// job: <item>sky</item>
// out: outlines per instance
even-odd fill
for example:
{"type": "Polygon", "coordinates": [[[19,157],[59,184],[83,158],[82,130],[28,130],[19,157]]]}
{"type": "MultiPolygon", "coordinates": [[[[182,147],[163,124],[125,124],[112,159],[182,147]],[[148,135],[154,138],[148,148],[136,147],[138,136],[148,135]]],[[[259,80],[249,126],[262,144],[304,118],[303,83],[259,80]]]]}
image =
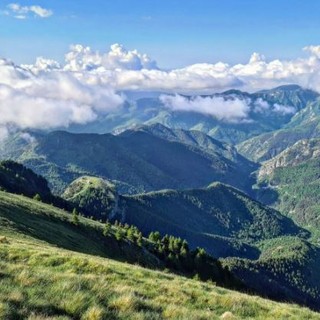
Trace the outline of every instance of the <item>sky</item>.
{"type": "MultiPolygon", "coordinates": [[[[32,63],[37,56],[43,56],[61,61],[70,45],[78,43],[89,46],[97,50],[106,50],[112,43],[120,43],[130,49],[136,49],[147,54],[157,61],[162,68],[175,68],[201,62],[213,63],[220,61],[231,63],[245,63],[253,52],[263,53],[268,59],[288,59],[301,55],[301,49],[306,46],[320,43],[320,1],[316,0],[303,1],[299,0],[254,0],[185,0],[92,0],[88,1],[52,0],[26,1],[21,0],[17,3],[23,6],[37,5],[52,11],[52,15],[46,18],[30,15],[25,19],[18,19],[12,14],[0,16],[0,56],[9,58],[18,63],[32,63]]],[[[2,13],[9,11],[7,6],[16,2],[1,0],[0,9],[2,13]]]]}
{"type": "Polygon", "coordinates": [[[297,111],[285,105],[270,105],[265,101],[258,101],[257,106],[247,99],[228,99],[202,96],[233,89],[251,92],[289,84],[295,84],[320,92],[320,0],[276,0],[263,1],[241,0],[112,0],[69,1],[65,0],[20,0],[14,2],[0,0],[0,139],[17,130],[66,128],[72,124],[85,124],[94,121],[120,108],[132,93],[161,93],[160,100],[164,107],[172,110],[203,113],[225,122],[236,122],[251,121],[249,112],[273,113],[281,115],[293,114],[297,111]],[[184,95],[192,95],[189,100],[184,95]]]}

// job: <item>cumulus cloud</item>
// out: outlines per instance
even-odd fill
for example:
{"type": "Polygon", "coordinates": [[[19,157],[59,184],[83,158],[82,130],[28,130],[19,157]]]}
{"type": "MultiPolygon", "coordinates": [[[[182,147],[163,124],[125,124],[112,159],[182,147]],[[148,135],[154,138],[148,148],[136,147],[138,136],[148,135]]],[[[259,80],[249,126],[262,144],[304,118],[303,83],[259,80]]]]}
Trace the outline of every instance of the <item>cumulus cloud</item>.
{"type": "Polygon", "coordinates": [[[93,50],[89,47],[78,45],[73,45],[65,57],[65,64],[61,65],[51,59],[39,58],[33,66],[22,66],[35,73],[56,70],[73,73],[75,77],[83,79],[93,84],[108,84],[117,90],[161,91],[168,93],[193,94],[209,94],[234,88],[251,92],[256,90],[269,88],[281,85],[293,83],[316,90],[320,91],[320,46],[311,46],[304,48],[308,56],[291,60],[273,60],[268,62],[265,56],[254,52],[246,64],[229,65],[228,63],[220,62],[214,64],[202,63],[191,65],[180,69],[164,70],[158,67],[156,62],[146,55],[134,50],[128,50],[121,45],[113,44],[108,52],[102,53],[93,50]]]}
{"type": "Polygon", "coordinates": [[[267,61],[266,57],[254,52],[246,64],[229,65],[228,63],[220,62],[214,64],[204,63],[195,64],[178,69],[166,70],[158,68],[157,63],[145,54],[141,54],[136,50],[131,51],[118,44],[113,44],[108,52],[100,53],[82,45],[74,45],[66,55],[66,63],[62,66],[62,70],[72,72],[94,83],[108,83],[118,90],[138,90],[161,91],[169,93],[196,94],[208,94],[233,88],[250,91],[274,87],[280,85],[296,83],[304,87],[320,90],[320,46],[311,46],[304,48],[308,56],[292,60],[277,60],[267,61]]]}
{"type": "Polygon", "coordinates": [[[4,12],[8,15],[11,15],[16,18],[19,19],[26,19],[31,16],[43,18],[47,18],[53,15],[53,11],[42,7],[38,5],[24,6],[21,5],[17,3],[11,3],[7,5],[7,10],[4,12]]]}
{"type": "Polygon", "coordinates": [[[48,72],[61,69],[61,68],[60,64],[56,61],[51,59],[47,59],[42,57],[37,57],[34,65],[21,65],[22,68],[33,72],[34,74],[38,74],[42,72],[48,72]]]}
{"type": "Polygon", "coordinates": [[[64,70],[73,71],[87,71],[115,69],[124,70],[158,69],[156,63],[145,54],[141,54],[136,50],[129,51],[119,44],[115,44],[111,45],[110,51],[106,53],[102,54],[92,51],[90,47],[86,47],[78,44],[79,45],[72,45],[70,52],[66,54],[66,65],[64,66],[64,70]]]}
{"type": "Polygon", "coordinates": [[[195,112],[209,115],[213,116],[219,120],[226,122],[235,123],[242,122],[251,120],[248,117],[250,111],[249,100],[243,99],[226,99],[222,97],[203,97],[199,96],[193,97],[187,97],[179,95],[161,95],[160,99],[166,107],[175,111],[184,111],[195,112]]]}
{"type": "Polygon", "coordinates": [[[28,128],[39,129],[47,129],[59,127],[67,127],[73,123],[83,124],[96,119],[99,115],[103,115],[117,107],[123,103],[124,98],[116,93],[110,86],[104,85],[92,85],[75,77],[72,73],[57,71],[57,65],[51,63],[41,61],[41,65],[47,66],[46,71],[34,73],[29,69],[18,66],[11,62],[6,60],[0,60],[0,126],[2,131],[5,132],[5,128],[15,128],[24,129],[28,128]],[[49,68],[52,72],[47,72],[49,68]]]}

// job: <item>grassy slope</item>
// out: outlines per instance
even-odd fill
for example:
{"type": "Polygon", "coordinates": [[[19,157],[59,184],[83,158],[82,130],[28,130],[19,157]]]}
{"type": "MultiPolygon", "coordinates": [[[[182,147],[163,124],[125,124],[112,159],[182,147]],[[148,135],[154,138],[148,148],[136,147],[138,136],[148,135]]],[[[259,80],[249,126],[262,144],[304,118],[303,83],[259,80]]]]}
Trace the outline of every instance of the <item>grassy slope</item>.
{"type": "MultiPolygon", "coordinates": [[[[1,271],[0,292],[0,319],[88,319],[92,320],[107,319],[222,319],[240,319],[319,319],[320,315],[298,306],[278,303],[224,289],[209,283],[203,283],[166,273],[154,271],[104,258],[74,252],[54,247],[30,238],[18,238],[13,234],[0,242],[1,271]]],[[[2,227],[1,234],[5,231],[2,227]]]]}
{"type": "Polygon", "coordinates": [[[72,216],[68,213],[52,206],[21,196],[11,194],[4,192],[0,192],[0,229],[1,235],[6,236],[14,235],[15,238],[30,239],[36,239],[67,249],[84,253],[106,257],[110,257],[118,259],[124,259],[131,262],[140,262],[147,265],[154,266],[158,266],[159,262],[157,259],[136,247],[124,241],[120,244],[112,237],[107,238],[103,236],[103,225],[97,222],[81,217],[79,217],[79,225],[75,226],[72,222],[72,216]]]}

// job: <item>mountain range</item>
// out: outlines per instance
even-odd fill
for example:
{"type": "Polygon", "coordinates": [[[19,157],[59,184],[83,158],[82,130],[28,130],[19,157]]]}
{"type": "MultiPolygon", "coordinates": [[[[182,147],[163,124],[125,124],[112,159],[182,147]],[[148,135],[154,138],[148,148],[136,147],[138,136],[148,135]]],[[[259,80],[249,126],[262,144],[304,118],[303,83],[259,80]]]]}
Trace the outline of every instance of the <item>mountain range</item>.
{"type": "Polygon", "coordinates": [[[289,219],[251,199],[243,193],[229,186],[219,183],[215,183],[204,189],[176,190],[165,190],[129,196],[117,194],[116,189],[111,183],[97,178],[89,177],[81,177],[75,181],[67,188],[62,196],[75,205],[79,205],[79,210],[87,216],[92,216],[99,220],[111,219],[135,225],[145,234],[157,230],[162,234],[169,233],[187,239],[191,246],[202,246],[210,253],[217,257],[238,256],[250,258],[255,258],[259,256],[259,250],[253,245],[258,241],[284,235],[294,235],[305,237],[309,234],[304,230],[298,227],[289,219]]]}
{"type": "MultiPolygon", "coordinates": [[[[130,99],[122,107],[103,118],[100,118],[91,124],[71,126],[69,130],[77,133],[86,132],[97,133],[116,132],[121,132],[136,126],[145,125],[161,124],[172,129],[180,129],[201,131],[214,138],[227,143],[236,144],[260,134],[278,129],[289,122],[296,113],[305,108],[307,104],[316,100],[320,96],[316,92],[308,89],[304,89],[295,85],[283,86],[270,90],[265,90],[251,94],[237,90],[231,90],[218,94],[207,96],[203,96],[203,98],[220,98],[226,101],[235,100],[243,102],[248,108],[248,118],[244,121],[221,121],[215,117],[205,113],[197,112],[196,108],[190,111],[176,110],[166,106],[161,97],[164,95],[158,94],[157,96],[145,98],[130,99]]],[[[192,99],[192,96],[185,96],[186,99],[192,99]]]]}
{"type": "Polygon", "coordinates": [[[6,143],[0,152],[2,158],[9,158],[21,162],[47,178],[54,192],[61,193],[74,179],[86,174],[98,176],[116,181],[123,193],[134,193],[171,188],[191,188],[204,187],[215,181],[230,183],[249,193],[252,182],[249,173],[255,169],[254,164],[238,154],[235,148],[217,141],[201,133],[190,133],[178,136],[177,132],[167,129],[166,137],[161,136],[160,130],[165,127],[154,127],[149,130],[128,130],[118,135],[106,134],[76,134],[59,131],[46,134],[32,133],[33,141],[26,141],[19,133],[6,143]],[[192,145],[186,140],[192,139],[192,145]],[[176,135],[175,139],[170,137],[176,135]]]}

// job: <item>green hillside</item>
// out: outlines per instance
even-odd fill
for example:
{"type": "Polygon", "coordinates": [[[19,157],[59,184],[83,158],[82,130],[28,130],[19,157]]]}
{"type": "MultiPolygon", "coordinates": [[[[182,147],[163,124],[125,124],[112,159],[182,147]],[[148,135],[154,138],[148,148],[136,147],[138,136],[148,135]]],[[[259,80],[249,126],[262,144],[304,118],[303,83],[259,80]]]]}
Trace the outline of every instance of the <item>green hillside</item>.
{"type": "MultiPolygon", "coordinates": [[[[198,189],[180,191],[174,190],[166,190],[139,195],[129,196],[117,195],[113,186],[96,178],[84,177],[75,181],[66,191],[75,205],[81,203],[83,212],[96,215],[97,219],[103,219],[110,218],[136,225],[146,234],[150,233],[155,227],[163,234],[167,233],[187,239],[191,246],[201,245],[210,253],[217,257],[229,257],[222,261],[249,287],[261,294],[277,300],[290,301],[317,308],[319,293],[318,265],[320,261],[320,250],[305,240],[311,235],[305,230],[298,227],[293,222],[276,211],[260,204],[234,188],[218,183],[212,185],[206,189],[198,189]],[[108,215],[99,215],[95,203],[99,203],[99,194],[104,200],[109,191],[108,197],[113,201],[114,205],[110,210],[108,215]],[[73,198],[71,191],[75,191],[73,198]]],[[[310,228],[315,239],[314,229],[310,228]]]]}
{"type": "Polygon", "coordinates": [[[139,259],[154,266],[161,265],[158,260],[151,254],[146,254],[139,248],[124,242],[120,245],[113,236],[106,238],[103,234],[103,225],[97,222],[82,217],[78,217],[79,221],[76,225],[71,214],[65,211],[32,199],[4,192],[0,192],[0,231],[2,236],[9,236],[18,239],[37,239],[56,246],[71,250],[104,257],[111,257],[133,262],[137,262],[139,259]]]}
{"type": "Polygon", "coordinates": [[[79,208],[79,210],[87,216],[93,217],[96,219],[105,221],[110,218],[111,214],[115,207],[119,197],[117,193],[115,185],[108,181],[103,179],[94,177],[86,176],[82,176],[69,185],[69,186],[65,191],[62,196],[66,200],[79,208]]]}
{"type": "Polygon", "coordinates": [[[258,257],[259,251],[253,246],[256,241],[283,235],[307,235],[306,231],[297,227],[291,220],[281,215],[275,210],[264,207],[241,192],[231,187],[222,184],[216,183],[205,189],[198,189],[179,191],[167,190],[132,196],[121,196],[116,193],[114,187],[99,178],[84,177],[78,179],[71,184],[64,194],[65,199],[72,202],[76,206],[87,216],[93,216],[97,219],[110,219],[122,221],[138,226],[145,235],[156,230],[163,234],[172,234],[187,239],[190,244],[195,247],[200,245],[215,256],[238,256],[252,258],[258,257]]]}
{"type": "Polygon", "coordinates": [[[10,192],[19,194],[23,194],[29,197],[33,197],[37,194],[41,195],[44,198],[50,198],[51,192],[49,188],[46,180],[42,177],[35,174],[32,170],[28,169],[22,165],[12,161],[2,161],[0,164],[0,185],[1,189],[10,192]]]}
{"type": "Polygon", "coordinates": [[[242,280],[250,287],[260,292],[265,292],[265,295],[274,299],[288,301],[292,300],[302,304],[308,305],[314,308],[319,308],[320,283],[319,275],[320,269],[320,249],[299,238],[286,237],[269,240],[260,243],[260,247],[262,251],[260,258],[256,261],[252,261],[234,258],[227,259],[223,262],[242,280]]]}
{"type": "Polygon", "coordinates": [[[298,306],[278,303],[221,288],[210,282],[206,283],[167,273],[145,269],[134,265],[116,261],[104,257],[111,257],[118,260],[135,261],[139,258],[150,266],[158,267],[159,261],[144,251],[142,256],[140,249],[125,241],[115,241],[112,237],[102,238],[102,224],[80,217],[76,226],[71,215],[53,207],[21,196],[0,192],[0,246],[1,268],[0,295],[0,318],[5,319],[149,319],[170,319],[174,318],[189,319],[251,319],[319,319],[319,314],[298,306]]]}
{"type": "Polygon", "coordinates": [[[231,288],[244,289],[243,284],[238,281],[225,269],[221,267],[220,262],[209,255],[201,248],[192,249],[184,239],[166,235],[156,240],[144,238],[138,227],[126,224],[120,224],[102,223],[84,218],[77,214],[75,210],[72,214],[32,199],[1,192],[0,197],[0,233],[4,236],[13,236],[19,239],[36,239],[74,251],[111,258],[121,261],[138,264],[149,268],[161,270],[166,268],[174,272],[190,277],[196,276],[200,279],[214,281],[218,284],[231,288]]]}
{"type": "Polygon", "coordinates": [[[202,132],[198,130],[191,130],[175,129],[167,127],[158,123],[150,125],[145,125],[137,126],[133,129],[127,130],[119,135],[126,135],[133,131],[140,131],[149,133],[157,137],[161,138],[165,140],[177,142],[192,146],[200,149],[206,152],[228,159],[233,162],[237,163],[241,167],[248,167],[252,166],[253,171],[256,167],[256,163],[251,163],[245,158],[239,154],[235,148],[231,145],[217,140],[202,132]]]}
{"type": "Polygon", "coordinates": [[[9,192],[17,194],[22,194],[28,197],[35,198],[50,204],[54,204],[55,206],[69,210],[71,209],[70,205],[65,201],[63,199],[52,194],[50,189],[49,189],[47,180],[41,176],[36,174],[31,170],[20,164],[10,160],[5,161],[0,161],[0,190],[9,192]]]}
{"type": "Polygon", "coordinates": [[[233,238],[249,242],[253,242],[261,239],[270,238],[283,233],[293,234],[297,234],[302,231],[298,228],[288,219],[282,216],[274,210],[264,207],[259,203],[251,199],[243,193],[231,187],[222,184],[216,183],[206,189],[178,191],[160,191],[141,195],[126,197],[125,200],[126,204],[120,210],[123,208],[125,217],[130,221],[136,219],[136,223],[144,224],[146,227],[151,224],[143,221],[152,219],[163,220],[169,222],[173,225],[180,226],[186,230],[190,230],[201,233],[233,238]]]}

